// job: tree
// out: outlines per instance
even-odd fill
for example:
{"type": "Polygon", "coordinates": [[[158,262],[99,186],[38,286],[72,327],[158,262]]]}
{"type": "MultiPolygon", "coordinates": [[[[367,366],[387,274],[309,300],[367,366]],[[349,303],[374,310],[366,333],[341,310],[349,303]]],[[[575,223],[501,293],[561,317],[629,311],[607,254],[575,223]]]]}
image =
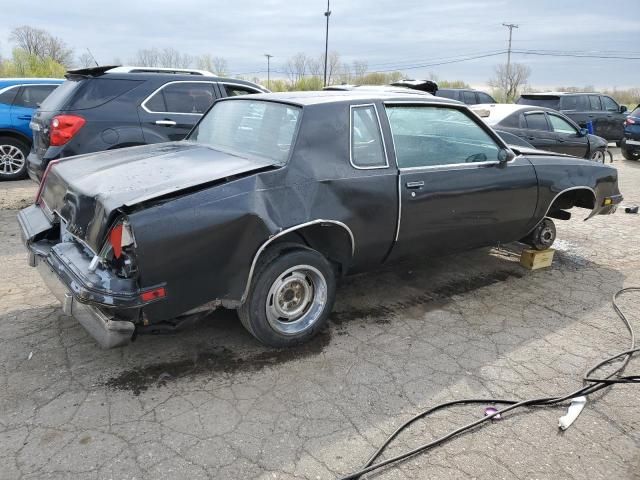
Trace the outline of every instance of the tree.
{"type": "Polygon", "coordinates": [[[228,65],[226,59],[225,59],[221,57],[214,57],[213,60],[213,70],[212,70],[216,75],[223,76],[228,75],[228,65]]]}
{"type": "Polygon", "coordinates": [[[87,52],[85,52],[78,56],[77,61],[77,65],[82,68],[87,68],[95,65],[95,63],[93,57],[87,52]]]}
{"type": "Polygon", "coordinates": [[[366,61],[354,60],[352,63],[353,67],[353,71],[357,81],[363,77],[366,73],[368,68],[368,64],[366,61]]]}
{"type": "Polygon", "coordinates": [[[292,83],[295,83],[301,80],[305,76],[308,66],[308,58],[304,53],[300,52],[294,56],[288,59],[285,68],[287,75],[292,83]]]}
{"type": "Polygon", "coordinates": [[[0,63],[0,77],[62,77],[66,71],[66,67],[50,58],[51,57],[41,58],[34,54],[30,54],[26,50],[19,48],[14,48],[11,59],[3,59],[0,63]]]}
{"type": "Polygon", "coordinates": [[[11,33],[9,38],[17,47],[25,52],[29,55],[33,55],[41,60],[45,60],[49,58],[53,61],[68,67],[73,63],[73,51],[67,47],[66,43],[59,38],[42,29],[35,28],[27,25],[23,25],[14,29],[11,33]]]}
{"type": "Polygon", "coordinates": [[[489,80],[489,85],[495,89],[495,93],[497,97],[509,103],[514,101],[517,97],[519,92],[526,84],[531,72],[530,68],[524,64],[512,63],[508,69],[506,64],[497,65],[495,68],[495,76],[489,80]]]}

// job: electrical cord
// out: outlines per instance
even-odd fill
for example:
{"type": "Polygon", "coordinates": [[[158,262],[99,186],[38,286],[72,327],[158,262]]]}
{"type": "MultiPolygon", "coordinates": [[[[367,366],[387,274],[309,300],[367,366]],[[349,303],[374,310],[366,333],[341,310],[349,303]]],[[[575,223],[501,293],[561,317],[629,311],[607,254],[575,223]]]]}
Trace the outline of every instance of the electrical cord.
{"type": "Polygon", "coordinates": [[[383,443],[366,462],[361,469],[340,478],[340,480],[347,480],[356,479],[365,474],[405,459],[435,447],[460,434],[487,422],[493,418],[521,407],[546,406],[556,405],[576,397],[589,395],[617,383],[640,383],[640,375],[621,376],[634,354],[640,352],[640,348],[636,347],[635,332],[630,322],[620,308],[617,302],[618,297],[624,293],[633,291],[640,292],[640,287],[626,287],[613,294],[612,303],[615,312],[625,325],[630,335],[630,348],[607,358],[588,369],[582,379],[584,386],[574,392],[554,397],[547,397],[523,400],[484,398],[475,398],[456,400],[440,404],[418,413],[398,427],[383,443]],[[373,463],[395,438],[412,423],[437,411],[449,407],[464,404],[500,404],[509,406],[503,408],[452,431],[434,440],[402,453],[379,462],[373,463]],[[597,378],[592,376],[597,370],[621,358],[623,362],[609,374],[603,378],[597,378]]]}

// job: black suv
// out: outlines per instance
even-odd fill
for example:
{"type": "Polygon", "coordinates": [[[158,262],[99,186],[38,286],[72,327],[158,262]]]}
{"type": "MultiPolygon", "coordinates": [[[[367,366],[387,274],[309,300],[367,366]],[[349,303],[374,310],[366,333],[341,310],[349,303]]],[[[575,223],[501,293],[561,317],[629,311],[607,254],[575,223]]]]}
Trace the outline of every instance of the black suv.
{"type": "Polygon", "coordinates": [[[586,127],[588,122],[592,122],[595,134],[608,140],[619,144],[623,136],[623,124],[626,118],[627,106],[621,106],[609,96],[597,93],[581,93],[550,92],[546,93],[532,93],[522,94],[516,103],[526,105],[531,105],[559,110],[582,127],[586,127]]]}
{"type": "Polygon", "coordinates": [[[496,103],[496,100],[492,97],[484,92],[476,90],[468,89],[444,88],[439,88],[435,94],[437,96],[460,101],[468,105],[496,103]]]}
{"type": "Polygon", "coordinates": [[[34,135],[33,146],[28,158],[28,173],[33,180],[39,181],[48,163],[55,159],[93,152],[147,144],[179,140],[184,138],[209,107],[215,99],[230,96],[268,92],[262,87],[251,82],[212,76],[200,71],[159,71],[120,67],[106,66],[69,71],[66,76],[67,80],[46,99],[35,114],[30,124],[34,135]]]}

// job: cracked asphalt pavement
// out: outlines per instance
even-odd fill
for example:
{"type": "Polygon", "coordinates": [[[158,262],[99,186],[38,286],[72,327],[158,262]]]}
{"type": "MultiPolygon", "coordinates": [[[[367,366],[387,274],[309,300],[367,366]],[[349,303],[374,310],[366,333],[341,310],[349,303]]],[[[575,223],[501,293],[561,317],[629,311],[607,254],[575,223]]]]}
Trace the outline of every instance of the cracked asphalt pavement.
{"type": "MultiPolygon", "coordinates": [[[[295,350],[277,351],[260,346],[242,327],[233,312],[219,311],[176,336],[142,336],[125,348],[101,351],[78,323],[63,314],[35,271],[27,266],[15,216],[33,197],[36,187],[28,181],[0,183],[0,479],[331,479],[358,469],[393,429],[418,411],[441,402],[467,397],[522,398],[555,395],[579,388],[584,371],[595,362],[628,347],[628,334],[611,307],[611,294],[623,287],[640,285],[640,216],[618,212],[583,222],[580,209],[569,222],[558,221],[557,255],[551,268],[532,272],[519,267],[516,245],[399,265],[342,281],[329,327],[316,340],[295,350]]],[[[565,433],[556,426],[567,407],[521,410],[454,439],[440,447],[368,476],[377,479],[640,479],[640,390],[634,385],[619,385],[590,397],[584,412],[565,433]]],[[[428,441],[484,415],[484,405],[449,408],[411,426],[384,454],[391,455],[428,441]]],[[[640,203],[640,164],[616,158],[625,205],[640,203]]],[[[640,295],[628,294],[620,303],[640,334],[640,295]]],[[[633,360],[626,372],[640,372],[640,361],[633,360]]]]}

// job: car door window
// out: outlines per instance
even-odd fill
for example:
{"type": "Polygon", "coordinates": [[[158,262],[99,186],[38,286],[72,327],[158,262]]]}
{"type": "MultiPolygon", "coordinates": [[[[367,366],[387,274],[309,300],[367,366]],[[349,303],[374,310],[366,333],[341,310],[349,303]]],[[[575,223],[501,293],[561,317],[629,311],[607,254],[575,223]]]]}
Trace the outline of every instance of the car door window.
{"type": "Polygon", "coordinates": [[[400,168],[424,167],[490,161],[498,161],[499,146],[483,128],[464,112],[458,109],[432,106],[388,106],[386,110],[391,127],[397,161],[400,168]]]}
{"type": "Polygon", "coordinates": [[[477,92],[477,93],[479,100],[480,103],[485,103],[483,104],[491,103],[495,103],[495,101],[492,97],[485,93],[481,92],[477,92]]]}
{"type": "Polygon", "coordinates": [[[374,105],[363,105],[361,106],[352,106],[351,111],[351,162],[355,168],[374,168],[387,167],[388,165],[384,149],[377,112],[374,105]]]}
{"type": "Polygon", "coordinates": [[[597,111],[602,110],[601,102],[600,101],[600,97],[596,95],[589,95],[589,109],[591,110],[595,110],[597,111]]]}
{"type": "Polygon", "coordinates": [[[545,114],[541,112],[537,113],[525,114],[525,119],[528,129],[548,131],[550,130],[546,118],[545,114]]]}
{"type": "Polygon", "coordinates": [[[553,129],[556,133],[569,134],[576,134],[577,130],[568,122],[564,119],[558,116],[553,114],[549,114],[548,117],[551,123],[553,129]]]}
{"type": "Polygon", "coordinates": [[[211,105],[215,99],[215,95],[213,83],[209,82],[177,82],[167,84],[159,90],[143,103],[143,107],[148,111],[152,113],[171,113],[194,114],[203,115],[211,105]]]}
{"type": "Polygon", "coordinates": [[[236,96],[243,95],[261,93],[265,93],[255,89],[247,86],[232,84],[222,83],[221,85],[225,91],[227,96],[236,96]]]}
{"type": "Polygon", "coordinates": [[[618,112],[620,109],[618,105],[614,100],[609,97],[605,96],[602,96],[601,99],[602,102],[605,110],[613,112],[618,112]]]}
{"type": "Polygon", "coordinates": [[[476,99],[475,92],[468,91],[464,91],[463,94],[463,100],[465,104],[476,104],[476,99]]]}
{"type": "Polygon", "coordinates": [[[12,104],[17,93],[19,89],[19,87],[10,87],[4,91],[0,93],[0,104],[8,105],[12,104]]]}
{"type": "Polygon", "coordinates": [[[27,85],[22,87],[21,91],[18,94],[13,103],[14,106],[19,106],[36,109],[57,86],[58,85],[27,85]]]}

